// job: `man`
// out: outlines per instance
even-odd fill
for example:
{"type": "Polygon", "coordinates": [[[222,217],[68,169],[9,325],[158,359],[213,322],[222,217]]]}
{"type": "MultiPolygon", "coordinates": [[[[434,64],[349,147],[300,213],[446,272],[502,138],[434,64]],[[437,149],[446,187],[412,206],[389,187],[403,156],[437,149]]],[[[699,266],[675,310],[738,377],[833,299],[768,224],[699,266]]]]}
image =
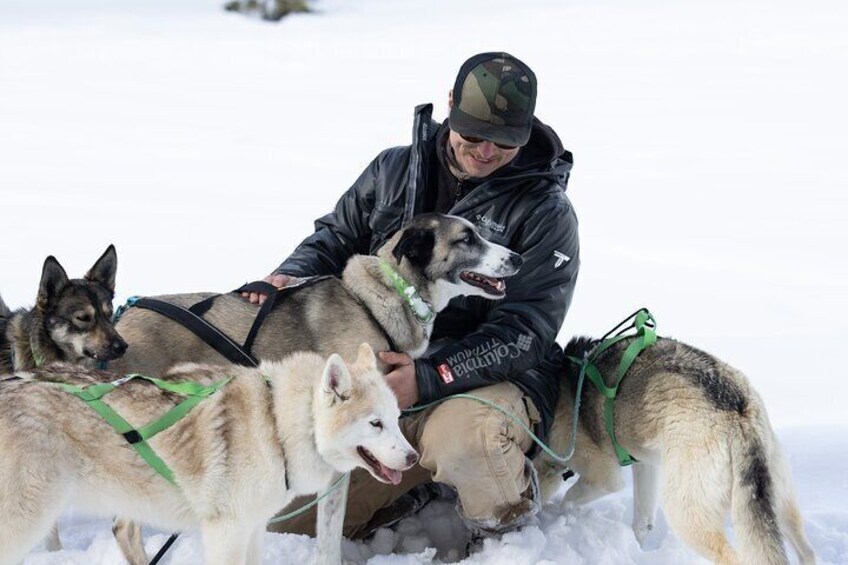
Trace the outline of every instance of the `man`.
{"type": "MultiPolygon", "coordinates": [[[[341,273],[350,255],[375,252],[390,235],[419,213],[436,212],[462,216],[475,224],[484,237],[523,255],[524,264],[519,274],[508,281],[505,299],[496,302],[474,297],[457,298],[437,317],[430,351],[417,361],[399,352],[382,352],[381,359],[394,368],[386,377],[402,408],[424,404],[469,390],[507,409],[545,438],[558,396],[557,372],[561,351],[554,341],[569,306],[579,266],[577,219],[564,192],[573,160],[553,130],[535,118],[536,76],[524,63],[506,53],[482,53],[463,63],[449,97],[450,117],[441,125],[431,120],[432,104],[416,107],[412,146],[390,148],[380,153],[337,204],[334,212],[316,221],[316,230],[265,280],[281,287],[297,277],[341,273]]],[[[347,537],[365,536],[376,527],[401,517],[393,508],[416,508],[401,496],[420,484],[436,481],[457,489],[459,511],[476,536],[487,536],[524,525],[538,510],[534,473],[526,455],[535,447],[527,433],[501,413],[474,400],[451,399],[403,419],[403,430],[421,455],[420,464],[406,473],[400,486],[384,485],[363,474],[352,476],[345,527],[347,537]]],[[[308,513],[301,518],[273,526],[280,531],[314,533],[314,515],[308,513]]],[[[265,297],[253,293],[250,301],[261,302],[265,297]]]]}

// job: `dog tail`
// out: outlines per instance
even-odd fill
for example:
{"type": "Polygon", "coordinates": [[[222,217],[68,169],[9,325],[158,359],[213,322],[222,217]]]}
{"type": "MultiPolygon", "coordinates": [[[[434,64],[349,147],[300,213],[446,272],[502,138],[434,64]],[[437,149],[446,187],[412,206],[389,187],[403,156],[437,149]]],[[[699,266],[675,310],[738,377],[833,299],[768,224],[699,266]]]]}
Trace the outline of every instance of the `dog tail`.
{"type": "Polygon", "coordinates": [[[742,563],[754,563],[766,565],[789,564],[788,558],[783,543],[779,522],[778,509],[781,505],[780,489],[783,485],[778,483],[775,452],[777,447],[763,406],[758,398],[752,398],[739,418],[739,426],[731,442],[733,477],[731,495],[731,516],[742,563]]]}

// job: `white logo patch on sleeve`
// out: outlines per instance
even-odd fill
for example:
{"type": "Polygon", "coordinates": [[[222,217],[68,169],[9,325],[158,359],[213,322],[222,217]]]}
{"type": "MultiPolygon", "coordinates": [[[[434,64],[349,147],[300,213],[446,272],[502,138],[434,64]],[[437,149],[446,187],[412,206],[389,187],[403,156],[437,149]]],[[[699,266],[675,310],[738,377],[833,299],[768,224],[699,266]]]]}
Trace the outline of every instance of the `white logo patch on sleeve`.
{"type": "Polygon", "coordinates": [[[565,263],[570,261],[571,259],[570,257],[558,251],[554,251],[553,253],[556,260],[553,268],[558,268],[565,263]]]}

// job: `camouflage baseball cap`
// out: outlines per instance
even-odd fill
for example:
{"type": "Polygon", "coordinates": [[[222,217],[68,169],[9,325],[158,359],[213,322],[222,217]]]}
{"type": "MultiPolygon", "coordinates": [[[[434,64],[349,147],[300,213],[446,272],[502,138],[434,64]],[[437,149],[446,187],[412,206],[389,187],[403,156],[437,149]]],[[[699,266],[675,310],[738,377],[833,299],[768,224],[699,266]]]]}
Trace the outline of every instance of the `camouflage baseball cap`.
{"type": "Polygon", "coordinates": [[[523,146],[529,141],[535,107],[537,82],[534,72],[517,58],[502,52],[476,54],[463,64],[458,74],[453,91],[453,103],[449,116],[450,128],[460,134],[487,139],[493,142],[511,146],[523,146]]]}

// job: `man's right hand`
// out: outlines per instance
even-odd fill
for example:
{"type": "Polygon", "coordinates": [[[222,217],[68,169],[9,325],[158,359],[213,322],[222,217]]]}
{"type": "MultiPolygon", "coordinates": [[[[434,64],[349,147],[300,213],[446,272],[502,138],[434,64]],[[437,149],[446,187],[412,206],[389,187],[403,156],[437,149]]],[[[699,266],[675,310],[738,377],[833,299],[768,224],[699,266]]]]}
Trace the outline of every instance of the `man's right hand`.
{"type": "MultiPolygon", "coordinates": [[[[296,277],[283,274],[272,274],[265,277],[262,281],[269,283],[278,288],[283,288],[290,284],[294,283],[297,279],[296,277]]],[[[242,297],[247,298],[251,303],[260,305],[267,299],[267,295],[265,293],[257,292],[241,292],[242,297]]]]}

